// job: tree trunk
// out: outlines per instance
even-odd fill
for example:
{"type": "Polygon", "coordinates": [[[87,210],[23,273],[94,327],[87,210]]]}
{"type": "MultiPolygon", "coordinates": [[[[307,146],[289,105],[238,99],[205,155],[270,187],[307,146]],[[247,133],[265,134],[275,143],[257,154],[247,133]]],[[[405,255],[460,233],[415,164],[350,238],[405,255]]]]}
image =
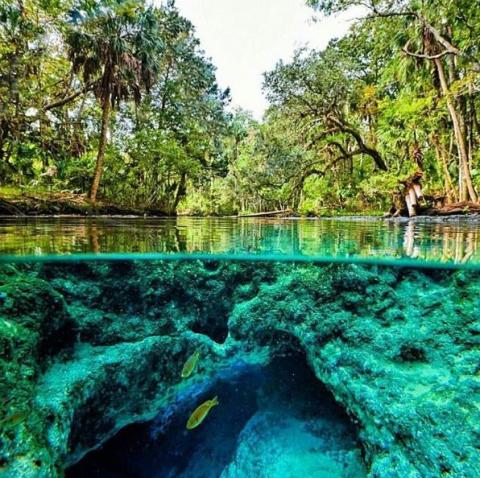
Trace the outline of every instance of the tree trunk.
{"type": "Polygon", "coordinates": [[[185,197],[186,191],[186,174],[182,173],[181,177],[176,190],[174,200],[172,213],[175,213],[177,209],[179,203],[182,198],[185,197]]]}
{"type": "Polygon", "coordinates": [[[107,142],[107,136],[109,123],[111,107],[110,95],[109,94],[103,99],[102,110],[102,121],[100,138],[95,171],[90,192],[90,199],[94,202],[96,201],[98,189],[103,171],[105,150],[107,142]]]}
{"type": "Polygon", "coordinates": [[[444,181],[444,191],[447,198],[448,202],[454,202],[458,201],[458,198],[448,166],[445,153],[445,149],[437,135],[433,135],[432,139],[435,149],[436,156],[440,171],[443,171],[444,181]]]}
{"type": "Polygon", "coordinates": [[[415,204],[412,203],[412,199],[410,194],[408,191],[405,196],[405,204],[406,202],[409,217],[413,217],[417,215],[416,214],[415,204]]]}
{"type": "MultiPolygon", "coordinates": [[[[450,116],[453,124],[456,142],[458,147],[462,176],[468,191],[468,195],[473,202],[477,202],[477,195],[473,185],[470,169],[468,154],[464,135],[461,126],[461,122],[451,97],[443,65],[441,59],[438,58],[434,60],[437,70],[443,94],[445,97],[450,116]]],[[[467,198],[460,198],[461,201],[467,198]]]]}

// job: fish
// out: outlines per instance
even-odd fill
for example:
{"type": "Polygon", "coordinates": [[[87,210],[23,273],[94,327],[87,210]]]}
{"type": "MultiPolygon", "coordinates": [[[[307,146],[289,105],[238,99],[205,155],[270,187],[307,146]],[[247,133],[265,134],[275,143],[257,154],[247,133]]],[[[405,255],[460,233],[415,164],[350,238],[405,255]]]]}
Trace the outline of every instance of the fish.
{"type": "Polygon", "coordinates": [[[6,293],[2,292],[0,292],[0,304],[1,304],[5,303],[8,297],[6,293]]]}
{"type": "Polygon", "coordinates": [[[198,351],[195,351],[187,360],[184,365],[181,373],[181,377],[183,378],[187,378],[192,374],[195,369],[200,355],[198,351]]]}
{"type": "Polygon", "coordinates": [[[199,426],[204,420],[208,414],[211,409],[215,406],[219,404],[217,395],[213,399],[205,401],[205,402],[198,406],[190,416],[186,425],[186,428],[189,430],[193,429],[199,426]]]}
{"type": "Polygon", "coordinates": [[[7,428],[14,427],[24,422],[28,417],[28,412],[17,412],[5,418],[1,421],[0,420],[0,425],[7,427],[7,428]]]}

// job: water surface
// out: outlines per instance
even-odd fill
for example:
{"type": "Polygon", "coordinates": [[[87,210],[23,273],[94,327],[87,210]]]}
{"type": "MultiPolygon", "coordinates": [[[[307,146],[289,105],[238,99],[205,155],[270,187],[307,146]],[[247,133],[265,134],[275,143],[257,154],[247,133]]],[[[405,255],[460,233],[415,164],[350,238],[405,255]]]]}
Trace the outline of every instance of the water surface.
{"type": "Polygon", "coordinates": [[[355,262],[401,263],[409,265],[430,265],[458,266],[464,264],[474,268],[480,265],[480,221],[472,218],[444,219],[389,220],[370,218],[311,219],[224,218],[130,218],[100,217],[94,218],[66,217],[40,218],[0,218],[0,255],[20,257],[34,256],[38,258],[53,256],[102,254],[116,255],[131,254],[171,258],[199,257],[204,258],[220,256],[231,259],[259,259],[355,262]]]}
{"type": "Polygon", "coordinates": [[[207,219],[179,217],[174,219],[104,218],[0,218],[0,376],[0,474],[5,477],[140,478],[326,478],[480,476],[478,445],[479,406],[472,398],[478,395],[480,321],[478,317],[480,291],[479,222],[469,219],[390,221],[375,219],[207,219]],[[220,402],[196,430],[186,430],[187,419],[200,404],[217,396],[220,402]],[[191,377],[181,377],[184,364],[195,351],[201,358],[191,377]]]}

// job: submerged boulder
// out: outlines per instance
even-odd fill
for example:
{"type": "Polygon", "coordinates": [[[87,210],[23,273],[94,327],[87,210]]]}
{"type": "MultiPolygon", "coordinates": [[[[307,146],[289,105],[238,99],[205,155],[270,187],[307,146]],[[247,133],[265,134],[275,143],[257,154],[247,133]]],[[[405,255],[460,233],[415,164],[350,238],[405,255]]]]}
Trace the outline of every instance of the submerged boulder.
{"type": "Polygon", "coordinates": [[[331,478],[362,478],[367,476],[364,464],[357,447],[338,425],[336,426],[324,419],[306,420],[270,411],[258,413],[252,417],[239,436],[237,449],[233,460],[221,474],[221,478],[296,478],[300,477],[331,478]]]}
{"type": "Polygon", "coordinates": [[[35,351],[41,361],[46,355],[55,354],[72,345],[74,340],[73,321],[70,317],[63,296],[51,287],[48,282],[25,274],[19,274],[0,286],[0,293],[5,297],[0,306],[0,314],[20,327],[27,329],[37,336],[35,351]]]}
{"type": "Polygon", "coordinates": [[[0,275],[0,293],[3,299],[0,303],[0,395],[1,399],[0,412],[1,434],[0,467],[11,469],[7,476],[29,476],[48,477],[57,474],[61,467],[57,465],[56,457],[51,454],[43,435],[47,421],[46,417],[40,413],[34,401],[36,384],[39,377],[51,362],[65,358],[74,341],[73,321],[70,317],[63,297],[46,282],[35,277],[35,273],[18,270],[14,267],[1,266],[0,275]]]}

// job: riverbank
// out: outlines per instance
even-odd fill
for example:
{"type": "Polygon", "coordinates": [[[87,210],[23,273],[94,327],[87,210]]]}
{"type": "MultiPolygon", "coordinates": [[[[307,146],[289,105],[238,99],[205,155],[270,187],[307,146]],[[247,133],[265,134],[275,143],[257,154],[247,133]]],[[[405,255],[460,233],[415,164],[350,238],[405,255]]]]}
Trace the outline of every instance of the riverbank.
{"type": "MultiPolygon", "coordinates": [[[[0,190],[0,216],[134,216],[171,217],[177,215],[152,207],[132,207],[119,204],[113,204],[101,201],[93,203],[84,195],[61,192],[0,190]]],[[[302,215],[295,211],[290,210],[260,213],[242,213],[238,215],[220,214],[211,214],[207,212],[200,214],[184,209],[177,214],[181,215],[203,217],[243,217],[247,218],[254,217],[260,218],[264,217],[289,218],[309,217],[313,218],[338,217],[353,215],[361,217],[367,216],[377,218],[382,216],[382,211],[363,211],[359,212],[343,210],[326,210],[317,216],[307,215],[302,215]]]]}
{"type": "Polygon", "coordinates": [[[99,201],[93,203],[84,195],[77,195],[69,193],[23,193],[10,195],[0,194],[0,216],[46,216],[67,215],[84,216],[107,215],[136,216],[144,216],[145,214],[158,217],[172,215],[156,209],[150,208],[135,208],[127,206],[116,205],[99,201]]]}
{"type": "Polygon", "coordinates": [[[393,221],[423,220],[442,221],[454,221],[460,218],[466,218],[476,220],[480,219],[480,206],[469,203],[458,203],[439,208],[424,209],[422,214],[412,217],[387,215],[380,211],[367,210],[363,211],[335,210],[327,210],[318,215],[303,215],[293,210],[279,211],[273,211],[262,213],[242,213],[237,215],[207,214],[202,215],[192,214],[187,211],[181,211],[176,215],[153,207],[133,207],[108,203],[101,201],[93,203],[84,195],[61,192],[5,192],[0,189],[0,216],[98,216],[173,217],[177,215],[186,216],[207,217],[236,217],[240,218],[315,219],[356,220],[381,219],[393,221]]]}

